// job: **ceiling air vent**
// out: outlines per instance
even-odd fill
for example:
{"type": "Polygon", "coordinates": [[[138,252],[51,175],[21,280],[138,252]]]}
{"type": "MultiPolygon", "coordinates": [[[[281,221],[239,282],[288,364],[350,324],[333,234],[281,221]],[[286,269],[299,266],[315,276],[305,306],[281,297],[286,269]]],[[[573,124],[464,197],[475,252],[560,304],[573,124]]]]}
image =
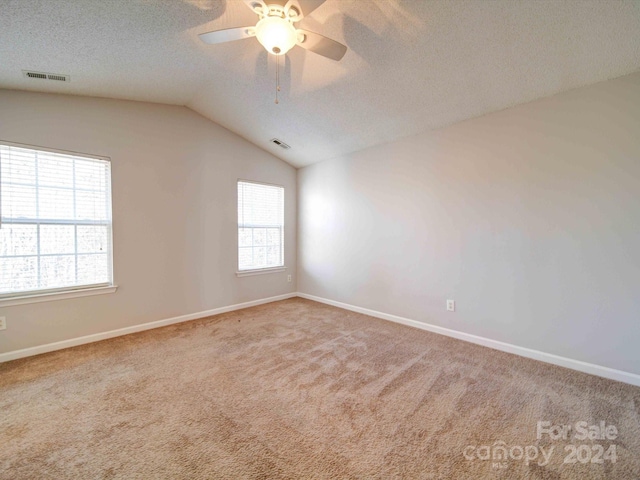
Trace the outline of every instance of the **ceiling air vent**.
{"type": "Polygon", "coordinates": [[[69,75],[40,72],[23,70],[23,77],[27,78],[58,81],[66,82],[70,82],[70,77],[69,75]]]}
{"type": "Polygon", "coordinates": [[[275,138],[274,138],[270,140],[272,143],[284,149],[290,149],[291,147],[287,144],[275,138]]]}

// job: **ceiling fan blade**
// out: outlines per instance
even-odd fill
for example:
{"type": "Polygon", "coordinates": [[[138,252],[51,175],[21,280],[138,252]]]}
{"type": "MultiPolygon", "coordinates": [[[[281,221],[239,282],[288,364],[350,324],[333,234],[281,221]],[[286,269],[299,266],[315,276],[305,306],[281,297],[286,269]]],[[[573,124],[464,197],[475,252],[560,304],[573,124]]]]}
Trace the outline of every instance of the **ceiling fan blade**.
{"type": "Polygon", "coordinates": [[[299,11],[299,15],[298,19],[302,19],[303,17],[308,15],[316,9],[327,0],[289,0],[285,6],[285,10],[288,10],[292,5],[299,11]]]}
{"type": "Polygon", "coordinates": [[[338,61],[342,59],[348,49],[345,45],[316,33],[305,30],[299,29],[296,31],[305,35],[302,42],[296,43],[301,47],[320,55],[338,61]]]}
{"type": "Polygon", "coordinates": [[[259,14],[262,12],[268,12],[268,8],[267,5],[264,0],[243,0],[244,3],[255,13],[259,14]]]}
{"type": "Polygon", "coordinates": [[[240,27],[220,30],[199,34],[199,38],[205,43],[210,44],[215,44],[238,40],[255,36],[255,30],[254,26],[250,26],[246,27],[240,27]]]}

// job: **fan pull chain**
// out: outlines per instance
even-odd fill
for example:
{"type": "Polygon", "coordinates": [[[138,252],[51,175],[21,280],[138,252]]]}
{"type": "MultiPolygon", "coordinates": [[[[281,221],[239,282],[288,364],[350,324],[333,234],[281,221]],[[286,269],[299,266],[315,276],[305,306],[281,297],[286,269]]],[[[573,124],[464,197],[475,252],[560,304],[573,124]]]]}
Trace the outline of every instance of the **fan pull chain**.
{"type": "Polygon", "coordinates": [[[280,90],[279,69],[279,60],[280,56],[276,54],[276,93],[275,104],[279,104],[278,93],[280,90]]]}

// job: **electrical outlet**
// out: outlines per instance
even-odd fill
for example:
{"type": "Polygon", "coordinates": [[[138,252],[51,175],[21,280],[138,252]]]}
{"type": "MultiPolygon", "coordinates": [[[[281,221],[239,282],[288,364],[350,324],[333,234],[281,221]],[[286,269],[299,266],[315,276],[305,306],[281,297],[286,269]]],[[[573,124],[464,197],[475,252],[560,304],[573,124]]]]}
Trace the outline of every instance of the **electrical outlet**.
{"type": "Polygon", "coordinates": [[[290,275],[287,275],[287,282],[289,282],[289,284],[292,280],[292,275],[288,274],[290,275]]]}
{"type": "Polygon", "coordinates": [[[450,299],[449,298],[446,302],[446,307],[447,311],[455,312],[455,301],[450,299]]]}
{"type": "Polygon", "coordinates": [[[7,327],[6,321],[6,317],[0,317],[0,330],[5,330],[7,327]]]}

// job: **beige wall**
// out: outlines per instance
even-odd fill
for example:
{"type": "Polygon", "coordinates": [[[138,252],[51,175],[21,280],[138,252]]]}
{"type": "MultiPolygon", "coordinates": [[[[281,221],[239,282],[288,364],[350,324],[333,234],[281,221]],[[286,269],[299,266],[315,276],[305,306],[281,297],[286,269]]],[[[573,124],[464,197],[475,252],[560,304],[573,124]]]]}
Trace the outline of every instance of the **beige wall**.
{"type": "Polygon", "coordinates": [[[527,104],[299,170],[298,288],[301,292],[611,368],[640,374],[640,73],[527,104]],[[456,299],[456,313],[445,312],[445,299],[456,299]]]}
{"type": "Polygon", "coordinates": [[[287,283],[285,275],[296,273],[296,169],[186,108],[101,99],[0,90],[0,140],[110,157],[112,162],[114,253],[114,275],[120,289],[114,294],[0,308],[0,316],[7,316],[8,328],[0,333],[0,353],[164,319],[296,291],[295,282],[287,283]],[[278,184],[285,186],[285,238],[286,272],[236,278],[237,245],[236,182],[239,178],[278,184]]]}

